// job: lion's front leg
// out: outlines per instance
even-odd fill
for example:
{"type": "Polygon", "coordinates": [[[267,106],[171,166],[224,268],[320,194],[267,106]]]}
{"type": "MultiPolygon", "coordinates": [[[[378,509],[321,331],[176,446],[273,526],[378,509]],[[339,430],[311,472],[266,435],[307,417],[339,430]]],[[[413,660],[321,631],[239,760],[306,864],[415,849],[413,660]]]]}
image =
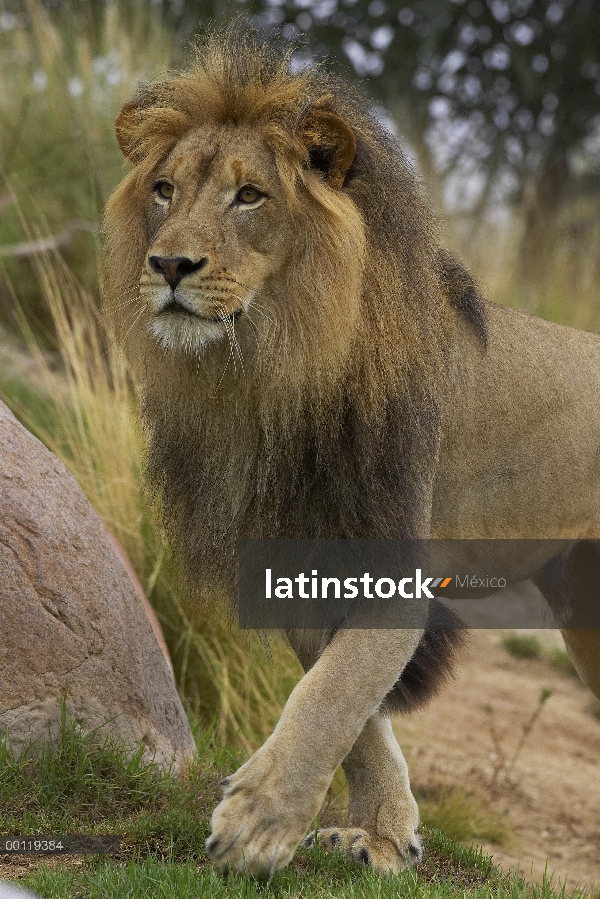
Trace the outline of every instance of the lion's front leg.
{"type": "Polygon", "coordinates": [[[271,737],[224,785],[225,796],[212,815],[212,831],[207,843],[207,852],[223,872],[229,866],[256,874],[270,874],[287,865],[318,812],[336,768],[348,755],[368,720],[376,711],[416,649],[422,632],[418,630],[344,630],[337,633],[314,665],[295,688],[271,737]]]}
{"type": "MultiPolygon", "coordinates": [[[[419,822],[418,808],[410,789],[407,765],[396,740],[389,717],[379,711],[370,717],[343,765],[350,789],[349,827],[333,827],[320,830],[318,836],[325,848],[346,852],[357,862],[371,866],[382,873],[396,872],[421,858],[421,842],[416,832],[419,822]]],[[[311,837],[304,843],[310,845],[311,837]]]]}

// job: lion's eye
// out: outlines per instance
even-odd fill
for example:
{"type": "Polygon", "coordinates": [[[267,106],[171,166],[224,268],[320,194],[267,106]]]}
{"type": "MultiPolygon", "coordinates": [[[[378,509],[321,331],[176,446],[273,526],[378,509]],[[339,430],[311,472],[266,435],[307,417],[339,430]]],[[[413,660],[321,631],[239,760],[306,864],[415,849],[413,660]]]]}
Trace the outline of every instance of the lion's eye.
{"type": "Polygon", "coordinates": [[[160,198],[165,199],[171,199],[174,194],[174,186],[168,182],[164,181],[158,181],[153,187],[154,191],[160,198]]]}
{"type": "Polygon", "coordinates": [[[256,202],[265,195],[250,185],[244,185],[238,192],[236,198],[237,201],[243,204],[252,204],[256,202]]]}

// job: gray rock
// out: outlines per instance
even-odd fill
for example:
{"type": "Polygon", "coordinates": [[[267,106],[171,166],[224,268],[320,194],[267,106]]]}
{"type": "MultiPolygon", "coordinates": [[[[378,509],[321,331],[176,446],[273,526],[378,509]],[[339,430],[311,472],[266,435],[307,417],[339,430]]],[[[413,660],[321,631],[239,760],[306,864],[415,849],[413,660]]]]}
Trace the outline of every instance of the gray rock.
{"type": "Polygon", "coordinates": [[[13,884],[5,881],[0,881],[0,899],[38,899],[37,895],[27,892],[13,884]]]}
{"type": "Polygon", "coordinates": [[[103,524],[73,477],[53,454],[19,424],[7,407],[0,401],[0,733],[7,727],[13,747],[18,751],[25,740],[56,736],[60,723],[61,695],[67,689],[67,714],[90,729],[104,724],[99,735],[111,735],[133,746],[146,742],[146,757],[177,768],[194,752],[195,744],[167,662],[157,642],[144,608],[123,566],[115,554],[103,524]]]}

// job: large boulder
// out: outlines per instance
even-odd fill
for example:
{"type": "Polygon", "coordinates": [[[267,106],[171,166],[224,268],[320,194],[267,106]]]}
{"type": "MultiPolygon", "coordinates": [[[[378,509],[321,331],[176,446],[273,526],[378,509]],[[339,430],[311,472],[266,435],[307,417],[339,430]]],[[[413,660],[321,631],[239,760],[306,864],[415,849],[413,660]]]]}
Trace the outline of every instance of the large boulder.
{"type": "Polygon", "coordinates": [[[111,735],[133,746],[146,742],[146,755],[161,764],[179,766],[193,753],[196,746],[166,659],[159,646],[139,596],[113,548],[103,523],[72,476],[48,449],[20,425],[6,406],[0,402],[0,733],[7,729],[13,746],[17,751],[24,741],[56,736],[60,724],[61,700],[67,690],[67,714],[90,729],[103,725],[98,735],[111,735]]]}
{"type": "Polygon", "coordinates": [[[39,898],[30,892],[26,892],[16,885],[11,883],[0,881],[0,899],[37,899],[39,898]]]}

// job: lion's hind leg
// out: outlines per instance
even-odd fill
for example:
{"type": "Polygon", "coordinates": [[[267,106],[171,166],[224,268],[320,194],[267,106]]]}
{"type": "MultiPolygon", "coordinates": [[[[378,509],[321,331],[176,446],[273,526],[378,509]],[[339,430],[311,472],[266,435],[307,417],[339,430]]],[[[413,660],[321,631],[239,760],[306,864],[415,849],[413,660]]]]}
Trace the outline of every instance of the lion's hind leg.
{"type": "Polygon", "coordinates": [[[585,683],[598,699],[600,699],[600,629],[570,629],[561,631],[567,650],[581,680],[585,683]]]}
{"type": "Polygon", "coordinates": [[[559,618],[572,626],[561,631],[570,657],[581,679],[599,699],[600,695],[600,541],[580,541],[571,548],[568,554],[554,557],[533,580],[553,611],[559,618]]]}
{"type": "MultiPolygon", "coordinates": [[[[326,849],[344,852],[358,863],[370,866],[380,873],[396,873],[422,857],[421,842],[416,832],[419,822],[418,808],[410,789],[407,766],[392,730],[391,721],[385,713],[377,712],[369,718],[353,748],[342,764],[350,789],[349,826],[320,829],[317,835],[319,843],[326,849]]],[[[303,845],[311,845],[315,835],[309,834],[303,845]]]]}

